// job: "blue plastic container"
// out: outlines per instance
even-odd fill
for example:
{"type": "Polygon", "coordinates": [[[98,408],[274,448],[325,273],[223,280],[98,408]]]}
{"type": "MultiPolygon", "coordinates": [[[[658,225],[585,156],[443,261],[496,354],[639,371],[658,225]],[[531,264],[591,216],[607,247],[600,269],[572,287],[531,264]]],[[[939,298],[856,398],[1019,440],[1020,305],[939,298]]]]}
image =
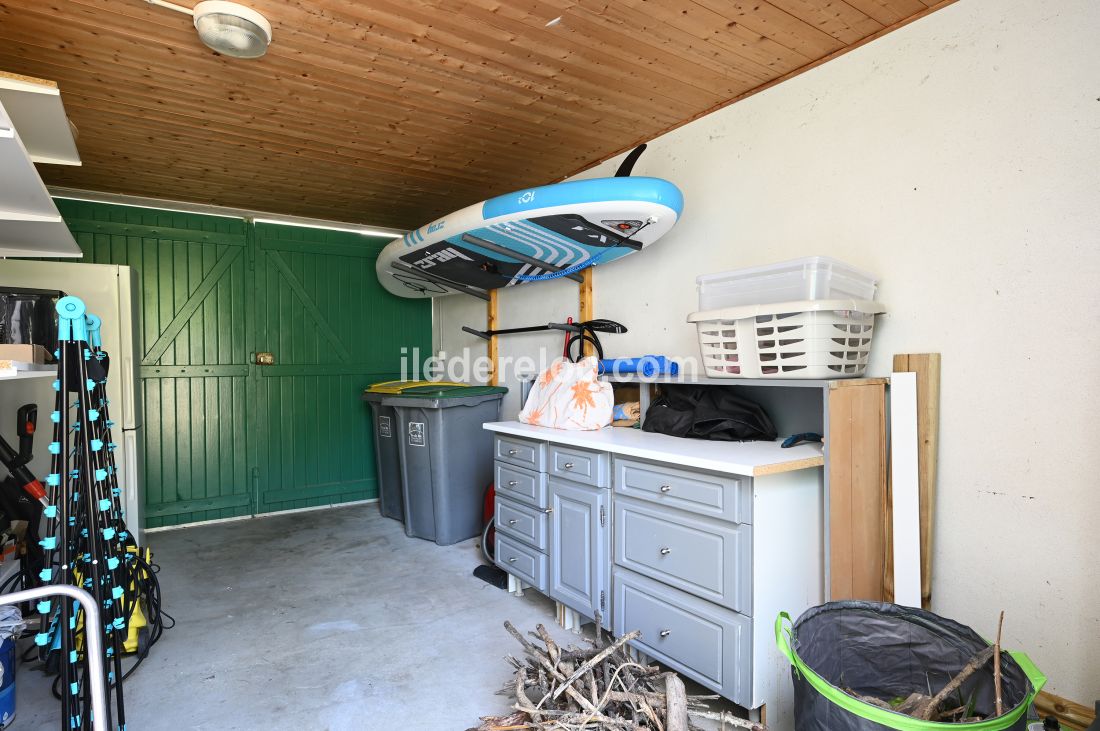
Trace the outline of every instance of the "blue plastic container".
{"type": "Polygon", "coordinates": [[[648,355],[638,358],[626,358],[606,359],[599,361],[599,371],[602,375],[608,373],[617,375],[636,374],[649,378],[659,375],[677,375],[679,370],[678,364],[664,356],[654,355],[648,355]]]}

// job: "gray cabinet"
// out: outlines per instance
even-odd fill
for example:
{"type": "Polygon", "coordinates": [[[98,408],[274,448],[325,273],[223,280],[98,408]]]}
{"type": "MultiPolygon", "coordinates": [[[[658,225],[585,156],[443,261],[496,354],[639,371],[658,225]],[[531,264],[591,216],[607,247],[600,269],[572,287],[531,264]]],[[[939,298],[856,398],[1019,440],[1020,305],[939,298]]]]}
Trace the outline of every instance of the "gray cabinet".
{"type": "Polygon", "coordinates": [[[610,546],[609,513],[609,490],[551,477],[549,481],[550,519],[550,563],[549,596],[587,617],[594,618],[599,615],[603,626],[610,628],[609,595],[610,546]]]}

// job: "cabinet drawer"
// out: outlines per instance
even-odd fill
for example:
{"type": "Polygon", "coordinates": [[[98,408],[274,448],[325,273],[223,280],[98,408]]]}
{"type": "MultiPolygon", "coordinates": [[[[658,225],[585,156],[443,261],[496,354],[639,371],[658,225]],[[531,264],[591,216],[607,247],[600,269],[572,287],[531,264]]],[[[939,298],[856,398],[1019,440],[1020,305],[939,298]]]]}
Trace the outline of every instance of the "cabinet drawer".
{"type": "Polygon", "coordinates": [[[607,453],[551,444],[548,451],[547,472],[551,475],[598,487],[607,487],[609,483],[608,474],[608,457],[607,453]]]}
{"type": "Polygon", "coordinates": [[[527,543],[541,551],[547,551],[547,527],[548,517],[546,513],[536,508],[506,498],[498,495],[495,500],[495,524],[498,534],[503,533],[513,538],[527,543]]]}
{"type": "Polygon", "coordinates": [[[614,490],[619,494],[737,523],[751,523],[752,490],[751,478],[741,478],[680,469],[672,465],[655,464],[617,456],[614,460],[614,490]]]}
{"type": "Polygon", "coordinates": [[[641,638],[631,643],[647,654],[661,661],[746,708],[751,704],[751,650],[752,620],[633,573],[616,568],[613,575],[614,607],[614,634],[621,635],[636,629],[642,632],[641,638]]]}
{"type": "Polygon", "coordinates": [[[619,565],[742,613],[751,614],[751,525],[727,523],[692,515],[619,496],[615,501],[615,561],[619,565]]]}
{"type": "Polygon", "coordinates": [[[528,504],[537,508],[544,508],[548,507],[547,496],[547,480],[545,474],[513,466],[498,460],[495,464],[495,489],[497,493],[528,504]]]}
{"type": "Polygon", "coordinates": [[[544,471],[545,461],[545,446],[543,442],[508,436],[496,435],[494,452],[496,459],[539,472],[544,471]]]}
{"type": "Polygon", "coordinates": [[[545,594],[547,590],[547,559],[546,555],[532,548],[510,538],[498,532],[496,538],[496,562],[499,567],[523,581],[540,592],[545,594]]]}

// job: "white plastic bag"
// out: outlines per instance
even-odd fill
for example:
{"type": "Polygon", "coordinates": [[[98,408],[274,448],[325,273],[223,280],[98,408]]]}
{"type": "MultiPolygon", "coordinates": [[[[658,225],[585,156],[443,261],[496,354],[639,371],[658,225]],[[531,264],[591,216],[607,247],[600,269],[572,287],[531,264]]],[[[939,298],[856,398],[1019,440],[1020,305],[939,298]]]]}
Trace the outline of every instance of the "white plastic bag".
{"type": "Polygon", "coordinates": [[[596,357],[588,357],[575,364],[564,358],[557,359],[538,377],[518,418],[522,423],[571,430],[598,430],[611,424],[614,401],[611,383],[599,381],[597,377],[598,363],[596,357]]]}

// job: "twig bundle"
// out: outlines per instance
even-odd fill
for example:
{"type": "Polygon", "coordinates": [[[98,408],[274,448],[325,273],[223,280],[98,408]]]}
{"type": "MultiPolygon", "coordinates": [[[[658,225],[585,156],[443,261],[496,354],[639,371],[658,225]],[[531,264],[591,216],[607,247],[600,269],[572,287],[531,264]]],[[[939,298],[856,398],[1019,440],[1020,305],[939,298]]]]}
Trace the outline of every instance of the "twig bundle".
{"type": "Polygon", "coordinates": [[[587,647],[569,646],[561,649],[541,624],[525,638],[509,621],[504,623],[505,629],[524,647],[524,660],[510,656],[506,659],[515,669],[514,677],[499,693],[514,697],[514,713],[506,716],[483,717],[481,725],[467,731],[581,731],[599,729],[634,731],[690,731],[698,728],[690,718],[710,718],[723,721],[727,727],[765,731],[764,727],[727,714],[708,711],[702,702],[717,696],[688,696],[682,681],[675,672],[662,672],[658,666],[641,664],[628,654],[626,643],[641,636],[639,631],[633,631],[613,640],[603,634],[597,621],[596,640],[585,640],[587,647]]]}

